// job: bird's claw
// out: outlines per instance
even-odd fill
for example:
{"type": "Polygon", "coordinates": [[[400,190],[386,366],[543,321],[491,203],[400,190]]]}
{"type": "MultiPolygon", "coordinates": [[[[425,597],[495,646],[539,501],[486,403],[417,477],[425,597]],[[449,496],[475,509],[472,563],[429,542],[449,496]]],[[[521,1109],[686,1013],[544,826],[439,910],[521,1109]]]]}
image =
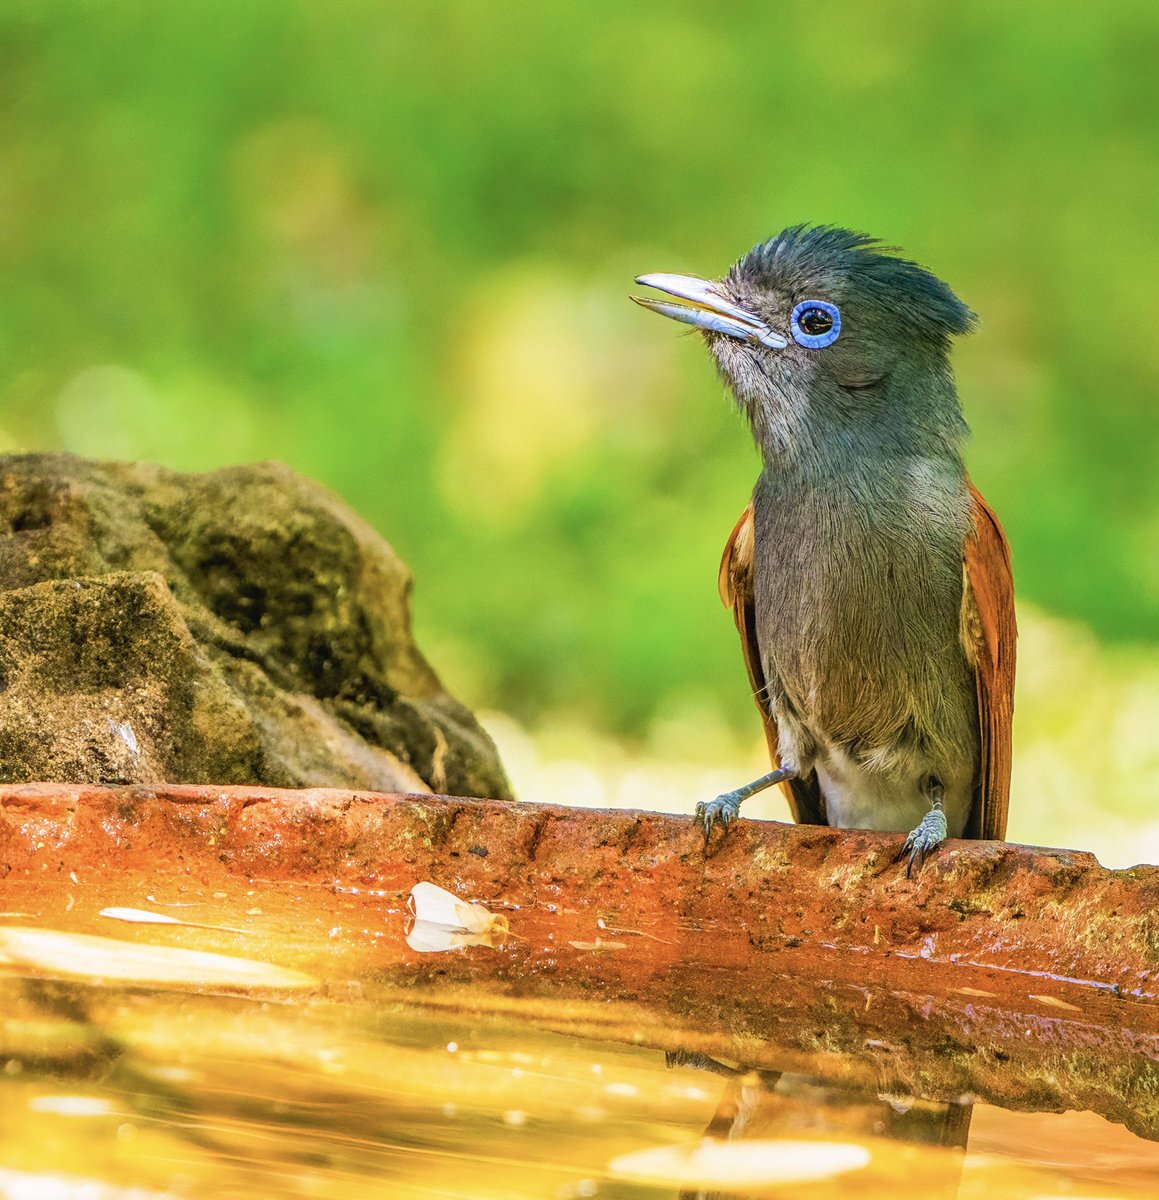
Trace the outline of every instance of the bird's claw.
{"type": "Polygon", "coordinates": [[[912,878],[915,868],[920,871],[928,855],[942,842],[948,837],[948,826],[944,812],[940,803],[935,803],[934,807],[926,815],[915,829],[910,832],[902,850],[902,857],[908,853],[907,878],[912,878]]]}
{"type": "Polygon", "coordinates": [[[723,831],[727,832],[730,825],[739,815],[740,807],[740,800],[734,792],[718,795],[714,800],[698,802],[694,813],[696,822],[703,825],[706,843],[710,837],[714,824],[719,823],[723,831]]]}

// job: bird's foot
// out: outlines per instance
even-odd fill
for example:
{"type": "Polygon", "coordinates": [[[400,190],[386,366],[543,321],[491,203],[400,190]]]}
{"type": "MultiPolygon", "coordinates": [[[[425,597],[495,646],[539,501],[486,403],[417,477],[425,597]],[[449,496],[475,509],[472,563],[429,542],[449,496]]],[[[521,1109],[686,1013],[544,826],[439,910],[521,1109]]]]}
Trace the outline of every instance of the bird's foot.
{"type": "Polygon", "coordinates": [[[719,795],[712,801],[698,803],[695,810],[695,821],[704,826],[705,842],[709,839],[714,824],[718,822],[726,833],[733,820],[738,817],[741,803],[750,796],[794,777],[795,771],[790,767],[781,767],[746,785],[719,795]]]}
{"type": "Polygon", "coordinates": [[[920,871],[928,855],[948,837],[948,825],[940,798],[934,801],[931,810],[908,836],[902,851],[903,856],[908,853],[907,877],[912,878],[915,868],[920,871]]]}
{"type": "Polygon", "coordinates": [[[710,837],[714,824],[719,823],[723,831],[727,832],[730,825],[739,815],[741,801],[745,798],[742,788],[719,795],[711,801],[698,802],[695,811],[695,821],[703,826],[706,843],[710,837]]]}

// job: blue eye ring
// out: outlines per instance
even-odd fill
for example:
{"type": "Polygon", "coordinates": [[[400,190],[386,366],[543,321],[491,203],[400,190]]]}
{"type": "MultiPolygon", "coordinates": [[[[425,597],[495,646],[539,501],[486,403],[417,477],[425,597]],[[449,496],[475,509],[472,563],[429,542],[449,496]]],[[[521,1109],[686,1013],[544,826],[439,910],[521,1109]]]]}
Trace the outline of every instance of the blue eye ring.
{"type": "Polygon", "coordinates": [[[791,317],[791,330],[794,340],[803,347],[814,349],[826,348],[834,343],[841,334],[841,315],[837,306],[823,300],[805,300],[795,305],[791,317]],[[815,332],[808,332],[807,325],[814,325],[815,332]],[[803,328],[802,317],[806,323],[803,328]]]}

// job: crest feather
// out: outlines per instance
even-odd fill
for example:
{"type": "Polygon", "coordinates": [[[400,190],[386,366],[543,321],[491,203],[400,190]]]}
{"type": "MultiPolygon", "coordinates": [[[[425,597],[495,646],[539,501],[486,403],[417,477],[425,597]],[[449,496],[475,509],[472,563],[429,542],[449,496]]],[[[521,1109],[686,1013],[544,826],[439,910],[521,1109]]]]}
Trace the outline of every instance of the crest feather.
{"type": "Polygon", "coordinates": [[[818,285],[830,287],[835,294],[860,294],[889,308],[905,307],[908,320],[944,335],[966,334],[976,328],[977,316],[941,279],[917,263],[902,256],[898,250],[867,235],[832,226],[802,224],[791,227],[747,253],[729,272],[730,281],[745,281],[765,288],[782,288],[793,294],[818,285]]]}

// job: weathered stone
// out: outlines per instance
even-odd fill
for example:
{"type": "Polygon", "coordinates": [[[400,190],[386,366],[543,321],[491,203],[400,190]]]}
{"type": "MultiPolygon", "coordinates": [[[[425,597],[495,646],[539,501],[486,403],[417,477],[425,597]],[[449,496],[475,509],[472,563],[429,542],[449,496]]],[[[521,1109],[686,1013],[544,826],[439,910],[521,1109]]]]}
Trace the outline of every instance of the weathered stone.
{"type": "Polygon", "coordinates": [[[340,786],[416,792],[435,790],[505,797],[510,791],[492,743],[468,711],[448,694],[411,639],[409,572],[388,544],[334,495],[279,464],[260,464],[189,476],[147,464],[102,464],[62,455],[0,457],[0,781],[251,783],[281,786],[340,786]]]}

